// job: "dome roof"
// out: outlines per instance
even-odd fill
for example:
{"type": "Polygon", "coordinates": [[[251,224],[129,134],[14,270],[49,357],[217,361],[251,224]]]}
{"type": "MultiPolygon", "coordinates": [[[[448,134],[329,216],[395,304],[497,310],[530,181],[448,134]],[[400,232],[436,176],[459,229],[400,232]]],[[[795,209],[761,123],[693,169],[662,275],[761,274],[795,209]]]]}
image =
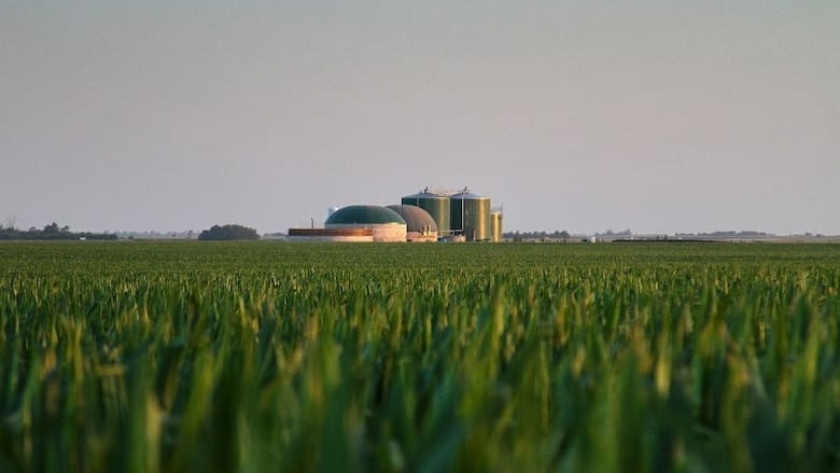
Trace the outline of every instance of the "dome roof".
{"type": "Polygon", "coordinates": [[[353,205],[341,208],[328,217],[325,224],[330,225],[371,224],[406,224],[405,220],[397,213],[390,209],[384,207],[368,205],[353,205]]]}
{"type": "Polygon", "coordinates": [[[406,222],[408,232],[417,232],[419,233],[428,231],[436,233],[438,232],[437,224],[431,215],[425,210],[419,207],[411,205],[390,205],[387,208],[399,214],[406,222]]]}

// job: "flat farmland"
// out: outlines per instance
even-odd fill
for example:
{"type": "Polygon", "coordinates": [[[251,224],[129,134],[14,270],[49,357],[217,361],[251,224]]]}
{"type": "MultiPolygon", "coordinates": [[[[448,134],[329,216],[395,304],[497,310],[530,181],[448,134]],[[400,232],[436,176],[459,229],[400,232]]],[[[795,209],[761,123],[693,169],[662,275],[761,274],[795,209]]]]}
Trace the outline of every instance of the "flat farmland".
{"type": "Polygon", "coordinates": [[[642,244],[332,244],[161,242],[1,243],[0,252],[0,472],[620,472],[643,471],[708,472],[840,471],[840,245],[658,243],[642,244]]]}

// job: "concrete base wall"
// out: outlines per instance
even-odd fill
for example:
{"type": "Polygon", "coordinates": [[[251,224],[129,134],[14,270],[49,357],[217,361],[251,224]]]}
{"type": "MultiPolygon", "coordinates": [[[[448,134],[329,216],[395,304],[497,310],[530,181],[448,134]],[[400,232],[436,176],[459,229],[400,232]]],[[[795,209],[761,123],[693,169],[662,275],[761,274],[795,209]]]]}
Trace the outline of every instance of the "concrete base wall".
{"type": "Polygon", "coordinates": [[[287,236],[285,240],[291,242],[344,242],[361,243],[374,242],[374,236],[319,236],[287,236]]]}
{"type": "Polygon", "coordinates": [[[330,224],[324,226],[328,229],[359,228],[372,230],[373,234],[373,241],[378,242],[406,242],[407,226],[404,224],[372,224],[368,225],[362,224],[330,224]]]}

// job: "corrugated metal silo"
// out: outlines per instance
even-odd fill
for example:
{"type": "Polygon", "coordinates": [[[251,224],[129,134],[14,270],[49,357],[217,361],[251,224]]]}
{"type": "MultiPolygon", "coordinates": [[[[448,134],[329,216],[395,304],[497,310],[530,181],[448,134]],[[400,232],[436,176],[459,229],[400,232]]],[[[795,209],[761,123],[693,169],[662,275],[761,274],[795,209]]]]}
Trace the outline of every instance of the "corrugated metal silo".
{"type": "Polygon", "coordinates": [[[465,189],[464,191],[453,195],[450,198],[451,230],[456,233],[460,233],[464,235],[467,241],[485,241],[490,239],[491,235],[490,208],[490,198],[476,195],[465,189]]]}
{"type": "Polygon", "coordinates": [[[493,209],[490,214],[491,228],[491,240],[494,242],[501,242],[503,238],[503,223],[502,225],[503,215],[501,209],[493,209]]]}
{"type": "Polygon", "coordinates": [[[426,188],[424,191],[417,194],[406,196],[401,199],[401,205],[413,205],[421,208],[428,212],[432,217],[437,225],[438,235],[444,236],[450,233],[450,200],[448,196],[430,192],[426,188]]]}

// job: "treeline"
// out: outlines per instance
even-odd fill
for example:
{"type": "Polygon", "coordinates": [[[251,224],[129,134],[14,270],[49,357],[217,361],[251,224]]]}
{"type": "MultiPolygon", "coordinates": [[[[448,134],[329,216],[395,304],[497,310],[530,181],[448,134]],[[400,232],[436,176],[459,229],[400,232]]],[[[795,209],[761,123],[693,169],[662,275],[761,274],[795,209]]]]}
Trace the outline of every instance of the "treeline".
{"type": "Polygon", "coordinates": [[[116,240],[118,235],[109,233],[75,232],[70,231],[69,225],[60,227],[57,223],[53,222],[42,229],[31,227],[27,230],[23,230],[12,227],[6,227],[0,226],[0,240],[105,240],[116,240]]]}
{"type": "Polygon", "coordinates": [[[198,237],[199,240],[212,241],[242,240],[257,240],[259,237],[257,230],[240,225],[234,224],[227,224],[225,225],[213,225],[210,229],[202,231],[198,237]]]}
{"type": "Polygon", "coordinates": [[[542,240],[546,239],[557,240],[566,240],[572,238],[568,231],[562,230],[564,231],[555,231],[550,233],[545,231],[519,232],[519,231],[503,233],[503,238],[507,240],[521,241],[528,240],[542,240]]]}
{"type": "Polygon", "coordinates": [[[676,233],[675,235],[679,237],[690,237],[694,236],[701,237],[728,238],[749,238],[775,236],[773,234],[757,231],[715,231],[713,232],[689,233],[676,233]]]}

